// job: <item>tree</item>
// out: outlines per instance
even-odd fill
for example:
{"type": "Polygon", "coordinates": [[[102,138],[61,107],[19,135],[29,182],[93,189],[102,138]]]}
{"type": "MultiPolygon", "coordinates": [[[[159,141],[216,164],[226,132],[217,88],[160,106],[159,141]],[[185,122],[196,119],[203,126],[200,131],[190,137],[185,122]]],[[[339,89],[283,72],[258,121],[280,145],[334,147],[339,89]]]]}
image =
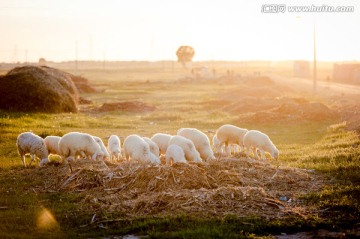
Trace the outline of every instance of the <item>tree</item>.
{"type": "Polygon", "coordinates": [[[195,54],[195,53],[194,49],[190,46],[180,46],[177,51],[176,53],[178,60],[178,62],[181,62],[183,66],[184,68],[187,62],[191,62],[195,54]]]}

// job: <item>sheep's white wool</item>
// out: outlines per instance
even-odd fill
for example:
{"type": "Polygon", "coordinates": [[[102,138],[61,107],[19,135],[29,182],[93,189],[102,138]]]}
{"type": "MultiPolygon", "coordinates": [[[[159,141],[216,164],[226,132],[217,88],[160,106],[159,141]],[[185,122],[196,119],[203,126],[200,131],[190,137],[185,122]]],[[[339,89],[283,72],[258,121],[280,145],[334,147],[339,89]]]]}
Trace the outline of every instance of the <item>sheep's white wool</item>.
{"type": "Polygon", "coordinates": [[[161,154],[159,154],[160,151],[158,145],[153,141],[149,138],[147,137],[143,137],[144,140],[148,143],[150,148],[150,152],[151,152],[155,155],[157,156],[161,154]]]}
{"type": "Polygon", "coordinates": [[[202,160],[199,153],[196,149],[193,142],[190,140],[182,136],[176,135],[171,137],[168,143],[168,145],[174,144],[179,146],[184,150],[186,159],[189,161],[200,162],[202,162],[202,160]]]}
{"type": "Polygon", "coordinates": [[[266,160],[265,153],[266,152],[270,153],[271,157],[276,159],[279,155],[279,151],[267,135],[259,131],[255,130],[250,130],[245,134],[244,139],[244,146],[246,149],[246,153],[249,158],[249,151],[253,149],[255,150],[255,153],[258,159],[260,159],[260,157],[258,154],[258,150],[260,150],[261,154],[261,159],[266,160]]]}
{"type": "Polygon", "coordinates": [[[105,158],[109,158],[110,156],[101,138],[96,136],[93,136],[93,137],[95,140],[99,145],[103,153],[105,158]]]}
{"type": "Polygon", "coordinates": [[[134,160],[152,163],[153,164],[161,164],[161,162],[159,158],[150,151],[150,147],[148,143],[141,137],[133,134],[134,135],[130,135],[125,138],[123,148],[124,146],[124,154],[126,159],[129,160],[129,159],[134,160]]]}
{"type": "Polygon", "coordinates": [[[79,155],[86,156],[91,156],[93,160],[97,159],[102,160],[104,156],[104,154],[100,146],[90,134],[83,133],[77,132],[70,132],[61,137],[59,144],[59,150],[62,157],[68,160],[75,159],[75,157],[79,155]]]}
{"type": "Polygon", "coordinates": [[[26,167],[25,156],[26,154],[30,154],[32,159],[29,165],[35,160],[35,157],[41,158],[40,165],[41,166],[48,162],[48,152],[45,143],[44,139],[37,135],[32,133],[33,132],[25,132],[18,135],[16,144],[18,152],[21,157],[22,162],[24,166],[25,167],[26,167]]]}
{"type": "Polygon", "coordinates": [[[58,144],[61,138],[60,136],[46,136],[44,140],[49,154],[55,154],[60,155],[59,146],[58,144]]]}
{"type": "Polygon", "coordinates": [[[187,161],[185,157],[185,153],[183,149],[179,146],[174,144],[172,144],[168,146],[166,153],[166,164],[169,165],[176,163],[187,163],[187,161]]]}
{"type": "Polygon", "coordinates": [[[120,138],[116,135],[112,135],[109,137],[108,144],[108,148],[110,155],[110,159],[114,159],[112,158],[119,160],[121,155],[121,143],[120,138]]]}
{"type": "Polygon", "coordinates": [[[159,148],[160,154],[165,155],[168,145],[169,139],[170,141],[171,136],[170,134],[160,133],[155,133],[151,138],[151,140],[157,144],[159,148]]]}
{"type": "Polygon", "coordinates": [[[209,139],[207,135],[199,130],[194,128],[182,128],[178,130],[177,135],[182,136],[192,141],[193,142],[196,149],[200,154],[201,158],[206,161],[213,160],[215,160],[215,157],[213,151],[212,151],[209,139]]]}
{"type": "Polygon", "coordinates": [[[227,152],[228,156],[230,153],[231,148],[229,146],[232,144],[238,145],[243,148],[243,144],[244,136],[248,131],[247,129],[240,128],[236,126],[227,124],[218,128],[217,133],[216,131],[216,136],[219,141],[219,144],[221,148],[224,144],[225,145],[227,152]]]}

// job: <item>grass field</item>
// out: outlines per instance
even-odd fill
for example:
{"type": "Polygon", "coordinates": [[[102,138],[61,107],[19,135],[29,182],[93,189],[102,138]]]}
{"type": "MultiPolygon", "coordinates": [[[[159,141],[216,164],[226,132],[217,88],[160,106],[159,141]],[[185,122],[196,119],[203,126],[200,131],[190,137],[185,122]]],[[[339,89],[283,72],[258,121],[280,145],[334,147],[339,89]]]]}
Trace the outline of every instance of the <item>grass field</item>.
{"type": "Polygon", "coordinates": [[[351,238],[360,237],[360,141],[357,133],[346,130],[346,125],[340,119],[291,121],[240,121],[239,114],[223,109],[230,99],[226,98],[232,90],[243,87],[237,83],[203,82],[178,81],[182,76],[181,71],[163,73],[144,70],[129,71],[125,77],[124,72],[112,71],[103,72],[92,70],[80,72],[103,92],[94,94],[85,94],[81,96],[92,101],[92,105],[81,105],[79,114],[58,114],[18,113],[0,112],[0,238],[94,238],[126,235],[131,234],[148,236],[152,238],[236,238],[269,237],[283,233],[308,233],[313,236],[336,237],[345,236],[351,238]],[[35,167],[24,169],[15,147],[16,137],[20,132],[31,131],[44,137],[48,135],[62,135],[71,131],[86,132],[101,137],[107,142],[106,137],[114,133],[123,137],[134,133],[146,136],[159,132],[174,134],[180,127],[194,127],[204,131],[211,137],[218,127],[228,123],[249,129],[258,129],[267,133],[278,147],[281,153],[279,160],[271,160],[272,165],[307,169],[324,178],[325,186],[319,191],[300,196],[301,206],[307,209],[306,215],[287,216],[274,220],[269,220],[258,215],[249,217],[236,214],[206,218],[187,214],[130,218],[120,213],[97,208],[87,211],[81,209],[88,206],[83,204],[84,193],[57,191],[44,193],[38,190],[50,176],[45,169],[34,174],[35,167]],[[115,101],[140,101],[156,107],[156,111],[144,112],[127,112],[121,111],[101,112],[97,110],[103,103],[115,101]],[[95,223],[90,223],[94,214],[100,219],[95,223]]]}

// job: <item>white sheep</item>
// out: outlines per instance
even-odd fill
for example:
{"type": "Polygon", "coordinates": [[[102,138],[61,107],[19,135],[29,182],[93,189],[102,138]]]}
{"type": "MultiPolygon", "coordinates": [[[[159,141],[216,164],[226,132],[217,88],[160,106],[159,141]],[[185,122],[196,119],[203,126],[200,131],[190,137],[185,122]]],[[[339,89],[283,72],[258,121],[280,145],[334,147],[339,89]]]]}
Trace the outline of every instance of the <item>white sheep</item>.
{"type": "Polygon", "coordinates": [[[215,153],[219,153],[221,150],[220,142],[217,138],[216,133],[213,137],[212,143],[212,147],[213,147],[215,153]]]}
{"type": "Polygon", "coordinates": [[[246,153],[249,158],[249,152],[253,147],[255,150],[255,152],[258,159],[260,159],[259,155],[258,154],[258,150],[260,150],[261,154],[261,159],[266,160],[265,153],[266,152],[270,153],[271,157],[277,159],[279,156],[279,151],[267,135],[259,131],[255,130],[250,130],[245,134],[244,139],[244,146],[246,149],[246,153]]]}
{"type": "Polygon", "coordinates": [[[53,154],[60,155],[59,146],[59,144],[58,144],[61,138],[60,136],[48,136],[44,138],[45,144],[48,151],[48,154],[53,154]]]}
{"type": "Polygon", "coordinates": [[[48,152],[43,138],[31,132],[25,132],[18,135],[16,143],[18,152],[21,157],[22,162],[25,168],[26,167],[25,156],[25,155],[29,153],[31,157],[31,161],[29,165],[30,166],[33,161],[34,161],[36,157],[40,158],[40,166],[42,166],[48,162],[48,152]]]}
{"type": "Polygon", "coordinates": [[[150,147],[148,143],[142,138],[140,136],[136,135],[132,134],[134,135],[130,135],[125,138],[123,147],[124,149],[124,153],[126,160],[135,160],[152,163],[153,164],[161,164],[161,162],[159,158],[150,151],[150,147]]]}
{"type": "Polygon", "coordinates": [[[244,135],[249,131],[246,129],[240,128],[236,126],[227,124],[218,128],[216,132],[216,136],[219,141],[220,148],[224,145],[227,151],[227,155],[230,155],[231,148],[231,144],[239,145],[241,149],[243,146],[244,135]]]}
{"type": "Polygon", "coordinates": [[[202,160],[199,153],[196,149],[194,143],[190,140],[182,136],[176,135],[171,137],[168,143],[168,145],[174,144],[179,146],[184,150],[186,159],[189,161],[200,162],[202,162],[202,160]]]}
{"type": "Polygon", "coordinates": [[[109,137],[108,144],[108,149],[110,153],[110,159],[116,158],[115,159],[119,160],[119,159],[121,155],[121,143],[120,138],[116,135],[112,135],[109,137]]]}
{"type": "Polygon", "coordinates": [[[185,157],[185,153],[183,149],[179,146],[174,144],[172,144],[168,146],[166,153],[166,164],[169,165],[176,163],[187,163],[187,161],[185,157]]]}
{"type": "Polygon", "coordinates": [[[200,156],[203,160],[207,161],[211,160],[215,160],[215,157],[213,151],[212,151],[209,139],[207,135],[199,130],[195,128],[182,128],[177,131],[177,135],[182,136],[192,141],[193,142],[196,149],[200,154],[200,156]]]}
{"type": "Polygon", "coordinates": [[[101,138],[96,136],[93,136],[94,140],[98,143],[104,155],[104,158],[109,158],[110,156],[101,138]]]}
{"type": "MultiPolygon", "coordinates": [[[[214,150],[215,153],[221,153],[223,152],[223,148],[224,147],[220,146],[220,141],[217,139],[216,134],[213,137],[213,141],[212,146],[214,150]]],[[[232,152],[236,153],[238,151],[238,147],[240,147],[240,146],[233,144],[232,144],[228,147],[230,147],[230,152],[232,152]]]]}
{"type": "Polygon", "coordinates": [[[147,137],[141,137],[149,144],[150,150],[153,154],[157,156],[160,155],[159,152],[159,148],[157,144],[149,138],[147,137]]]}
{"type": "Polygon", "coordinates": [[[160,133],[155,133],[151,138],[151,140],[157,144],[159,148],[160,154],[165,155],[167,150],[168,144],[169,141],[172,136],[170,134],[160,133]]]}
{"type": "Polygon", "coordinates": [[[59,149],[60,153],[63,158],[69,160],[67,161],[73,160],[79,155],[91,156],[94,161],[95,159],[102,160],[104,156],[104,154],[100,146],[90,134],[83,133],[77,132],[70,132],[61,137],[59,144],[59,149]]]}

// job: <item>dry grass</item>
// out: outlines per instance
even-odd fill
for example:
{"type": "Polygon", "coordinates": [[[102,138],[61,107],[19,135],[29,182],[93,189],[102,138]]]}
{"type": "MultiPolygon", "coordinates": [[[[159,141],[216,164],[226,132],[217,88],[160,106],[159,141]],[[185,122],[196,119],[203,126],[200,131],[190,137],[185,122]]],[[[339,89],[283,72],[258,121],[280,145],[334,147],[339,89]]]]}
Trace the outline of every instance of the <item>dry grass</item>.
{"type": "Polygon", "coordinates": [[[172,166],[152,166],[136,162],[122,162],[118,164],[112,164],[108,163],[108,167],[100,162],[91,162],[84,160],[80,160],[72,164],[74,169],[72,175],[66,165],[59,166],[55,164],[42,168],[34,169],[34,176],[40,176],[44,174],[52,174],[51,178],[34,190],[45,192],[78,192],[82,194],[84,199],[84,210],[93,210],[95,206],[107,211],[123,213],[128,217],[133,218],[151,215],[155,216],[178,215],[183,214],[201,216],[223,216],[229,214],[248,216],[256,215],[265,218],[280,218],[286,215],[298,214],[305,217],[306,213],[300,205],[299,196],[319,190],[323,185],[323,179],[319,176],[302,169],[286,167],[277,167],[268,162],[242,158],[218,159],[209,163],[176,164],[172,166]]]}

